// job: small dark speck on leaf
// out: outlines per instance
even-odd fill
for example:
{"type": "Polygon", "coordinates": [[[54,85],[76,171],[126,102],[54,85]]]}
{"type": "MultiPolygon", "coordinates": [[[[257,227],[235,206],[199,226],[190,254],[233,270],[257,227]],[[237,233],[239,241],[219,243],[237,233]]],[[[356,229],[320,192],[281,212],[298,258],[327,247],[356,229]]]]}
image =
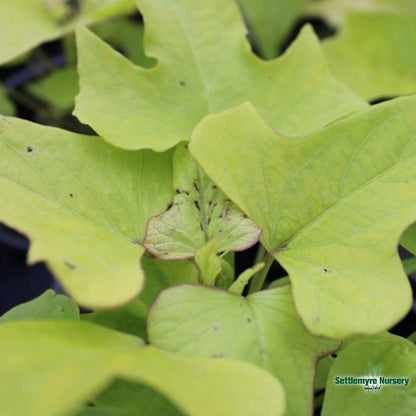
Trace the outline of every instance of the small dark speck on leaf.
{"type": "Polygon", "coordinates": [[[334,358],[337,358],[338,355],[335,353],[334,353],[330,355],[334,358]]]}
{"type": "Polygon", "coordinates": [[[65,310],[65,308],[61,308],[60,312],[62,312],[62,314],[65,310]]]}
{"type": "Polygon", "coordinates": [[[173,206],[173,203],[169,203],[167,207],[167,211],[168,210],[173,206]]]}
{"type": "Polygon", "coordinates": [[[217,326],[213,326],[213,328],[211,328],[215,331],[218,331],[219,329],[219,327],[217,326]]]}
{"type": "Polygon", "coordinates": [[[72,270],[75,270],[76,268],[76,266],[72,263],[66,260],[64,262],[65,266],[72,270]]]}
{"type": "Polygon", "coordinates": [[[200,206],[198,201],[194,200],[194,203],[197,209],[200,210],[200,206]]]}
{"type": "Polygon", "coordinates": [[[138,240],[132,240],[132,242],[131,240],[132,244],[138,244],[136,245],[140,244],[138,240]]]}
{"type": "Polygon", "coordinates": [[[69,195],[72,199],[73,195],[72,192],[71,194],[70,192],[69,195]]]}
{"type": "Polygon", "coordinates": [[[214,183],[212,186],[212,189],[217,189],[217,187],[214,183]]]}
{"type": "Polygon", "coordinates": [[[318,322],[320,321],[320,314],[317,314],[315,317],[315,321],[318,322]]]}
{"type": "Polygon", "coordinates": [[[252,321],[252,319],[250,318],[248,318],[246,319],[248,323],[251,323],[252,321]]]}
{"type": "Polygon", "coordinates": [[[204,231],[202,224],[200,223],[199,225],[202,232],[204,231]]]}
{"type": "Polygon", "coordinates": [[[27,152],[30,153],[34,150],[32,147],[28,146],[26,149],[27,152]]]}
{"type": "Polygon", "coordinates": [[[181,86],[185,86],[186,85],[186,81],[184,80],[180,80],[179,83],[181,86]]]}
{"type": "Polygon", "coordinates": [[[200,192],[199,189],[198,184],[197,186],[196,182],[193,182],[193,185],[197,192],[199,193],[200,192]]]}
{"type": "Polygon", "coordinates": [[[331,269],[325,268],[323,270],[324,273],[330,273],[333,271],[331,269]]]}
{"type": "Polygon", "coordinates": [[[223,358],[224,356],[224,354],[220,353],[215,353],[211,356],[214,358],[223,358]]]}

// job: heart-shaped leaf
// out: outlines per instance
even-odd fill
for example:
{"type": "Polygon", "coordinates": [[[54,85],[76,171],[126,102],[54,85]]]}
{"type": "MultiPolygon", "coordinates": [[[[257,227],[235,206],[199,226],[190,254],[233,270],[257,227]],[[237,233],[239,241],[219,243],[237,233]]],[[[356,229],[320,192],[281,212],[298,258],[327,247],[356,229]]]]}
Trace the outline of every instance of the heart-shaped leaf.
{"type": "Polygon", "coordinates": [[[161,294],[149,313],[148,324],[149,343],[180,354],[236,359],[250,362],[268,370],[281,381],[286,391],[287,407],[286,415],[311,415],[314,384],[315,366],[319,358],[338,348],[339,342],[312,336],[303,326],[294,308],[290,286],[256,293],[245,298],[226,291],[200,286],[185,285],[166,290],[161,294]]]}

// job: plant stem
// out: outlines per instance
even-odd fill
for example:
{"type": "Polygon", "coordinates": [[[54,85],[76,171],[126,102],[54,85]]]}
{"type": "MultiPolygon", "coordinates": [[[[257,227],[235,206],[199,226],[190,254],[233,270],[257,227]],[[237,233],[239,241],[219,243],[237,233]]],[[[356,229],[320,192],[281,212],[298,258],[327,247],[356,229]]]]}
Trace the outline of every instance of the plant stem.
{"type": "Polygon", "coordinates": [[[402,261],[405,272],[408,275],[410,275],[416,272],[416,257],[412,257],[414,258],[407,259],[402,261]]]}
{"type": "Polygon", "coordinates": [[[267,275],[270,268],[274,260],[270,253],[267,253],[264,259],[265,265],[263,269],[256,273],[254,277],[251,280],[249,289],[248,293],[251,294],[260,291],[262,288],[267,275]]]}

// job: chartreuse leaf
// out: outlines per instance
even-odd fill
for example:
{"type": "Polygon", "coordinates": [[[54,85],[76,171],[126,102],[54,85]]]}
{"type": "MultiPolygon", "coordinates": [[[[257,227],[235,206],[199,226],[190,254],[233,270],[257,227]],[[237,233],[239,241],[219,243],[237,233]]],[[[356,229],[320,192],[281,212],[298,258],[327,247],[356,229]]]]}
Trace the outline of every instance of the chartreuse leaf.
{"type": "Polygon", "coordinates": [[[309,15],[323,17],[332,24],[336,26],[342,24],[349,12],[364,12],[368,14],[375,13],[383,13],[408,14],[406,15],[412,14],[416,16],[416,3],[412,0],[316,0],[309,3],[305,13],[309,15]]]}
{"type": "Polygon", "coordinates": [[[46,102],[57,109],[63,111],[67,111],[71,110],[74,104],[74,99],[78,92],[78,78],[75,66],[68,66],[68,67],[54,71],[46,77],[40,80],[28,84],[25,88],[29,92],[40,99],[46,102]]]}
{"type": "Polygon", "coordinates": [[[312,401],[315,365],[319,358],[338,348],[339,342],[312,336],[303,326],[294,308],[290,286],[256,293],[245,298],[226,291],[200,286],[185,285],[166,290],[161,294],[149,313],[148,332],[150,343],[173,352],[190,355],[235,359],[250,362],[266,369],[281,381],[285,389],[287,402],[287,415],[310,415],[312,410],[312,401]]]}
{"type": "Polygon", "coordinates": [[[81,315],[81,320],[114,329],[118,331],[123,332],[141,337],[142,339],[146,339],[146,325],[147,311],[148,307],[142,302],[136,299],[125,305],[107,310],[101,310],[89,313],[85,313],[81,315]]]}
{"type": "Polygon", "coordinates": [[[85,25],[90,24],[134,11],[134,0],[109,0],[102,2],[95,0],[83,0],[78,8],[75,2],[63,0],[18,0],[11,2],[0,2],[0,38],[2,42],[0,46],[0,64],[8,61],[44,42],[60,37],[74,29],[78,24],[85,25]]]}
{"type": "Polygon", "coordinates": [[[172,197],[171,182],[171,153],[156,154],[149,151],[135,152],[124,152],[107,145],[99,138],[80,135],[12,118],[2,117],[0,121],[0,194],[0,219],[9,225],[27,234],[32,242],[29,258],[30,264],[44,259],[66,289],[80,304],[94,308],[116,306],[129,300],[138,294],[143,284],[143,275],[139,260],[145,249],[138,243],[143,240],[147,218],[163,210],[172,197]]]}
{"type": "Polygon", "coordinates": [[[15,115],[16,110],[14,105],[12,101],[8,98],[6,91],[3,87],[3,86],[0,82],[0,114],[3,115],[11,116],[15,115]]]}
{"type": "Polygon", "coordinates": [[[373,334],[389,328],[401,319],[410,308],[412,296],[409,283],[397,254],[397,244],[401,233],[416,217],[416,143],[414,133],[416,126],[416,98],[408,97],[378,105],[308,136],[295,138],[282,137],[270,128],[251,105],[247,104],[207,118],[195,129],[190,145],[191,152],[214,182],[263,230],[262,243],[285,268],[291,279],[296,307],[306,326],[313,333],[341,339],[354,334],[373,334]]]}
{"type": "Polygon", "coordinates": [[[164,396],[153,389],[141,384],[126,380],[115,379],[106,389],[93,399],[93,403],[100,408],[113,408],[116,412],[114,416],[118,416],[117,410],[121,410],[130,412],[134,412],[132,416],[158,416],[179,416],[184,414],[164,396]]]}
{"type": "Polygon", "coordinates": [[[146,23],[145,50],[148,55],[158,59],[158,65],[150,70],[139,69],[86,29],[79,29],[77,36],[80,82],[80,93],[76,98],[75,114],[80,120],[94,128],[104,139],[117,146],[128,149],[150,148],[157,151],[162,151],[188,139],[193,128],[205,115],[223,110],[248,100],[252,102],[271,125],[286,134],[298,134],[313,130],[364,107],[365,103],[332,77],[329,72],[318,41],[310,27],[305,27],[298,39],[282,58],[272,62],[263,62],[252,53],[245,37],[246,32],[236,4],[230,0],[201,0],[196,8],[193,0],[180,0],[169,2],[162,0],[140,0],[138,4],[146,23]],[[201,27],[211,28],[205,32],[201,27]],[[104,116],[102,108],[107,109],[104,116]]]}
{"type": "Polygon", "coordinates": [[[174,187],[177,193],[170,208],[165,212],[152,218],[148,222],[144,244],[147,250],[159,258],[166,259],[182,259],[194,257],[196,251],[212,239],[216,239],[214,252],[235,251],[241,251],[251,246],[257,242],[261,232],[258,227],[239,210],[217,187],[201,170],[183,145],[174,152],[174,187]]]}
{"type": "Polygon", "coordinates": [[[20,304],[8,311],[0,317],[0,323],[22,320],[36,320],[69,319],[79,319],[79,310],[76,304],[66,296],[62,295],[58,295],[51,289],[49,289],[38,297],[28,302],[20,304]]]}
{"type": "Polygon", "coordinates": [[[412,342],[416,344],[416,332],[415,332],[409,336],[408,339],[412,342]]]}
{"type": "Polygon", "coordinates": [[[10,416],[51,416],[76,413],[78,406],[87,400],[91,400],[116,377],[140,383],[157,391],[165,396],[185,414],[206,416],[219,415],[253,415],[260,409],[262,415],[281,415],[284,410],[284,394],[279,382],[266,372],[247,363],[198,357],[186,357],[176,356],[153,347],[145,347],[139,338],[80,321],[40,322],[14,322],[0,325],[0,373],[6,382],[0,383],[0,414],[10,416]]]}
{"type": "Polygon", "coordinates": [[[98,407],[86,406],[80,411],[76,413],[76,416],[137,416],[137,411],[129,409],[124,409],[109,407],[98,407]]]}
{"type": "Polygon", "coordinates": [[[415,54],[408,52],[416,48],[416,15],[356,13],[347,14],[345,23],[339,36],[325,41],[323,47],[331,69],[336,76],[350,86],[355,92],[368,99],[402,95],[416,92],[416,80],[414,74],[414,68],[416,64],[415,54]]]}
{"type": "Polygon", "coordinates": [[[160,292],[166,288],[186,283],[193,283],[195,284],[199,282],[198,277],[197,268],[191,261],[183,260],[166,261],[155,258],[142,257],[142,261],[141,261],[146,277],[145,287],[140,294],[140,300],[148,306],[152,304],[160,292]]]}
{"type": "Polygon", "coordinates": [[[293,0],[289,1],[283,0],[259,0],[255,1],[249,0],[238,0],[244,14],[248,22],[249,29],[253,34],[261,56],[267,59],[271,59],[277,56],[281,45],[296,20],[310,0],[293,0]]]}
{"type": "Polygon", "coordinates": [[[328,378],[322,416],[361,414],[372,416],[388,416],[392,415],[409,416],[416,414],[416,346],[403,338],[387,333],[379,336],[358,339],[341,350],[331,369],[328,378]],[[367,377],[367,375],[371,377],[397,378],[408,379],[407,388],[404,384],[388,385],[382,385],[379,391],[367,392],[362,385],[335,384],[336,377],[367,377]]]}
{"type": "Polygon", "coordinates": [[[248,283],[252,276],[265,267],[265,263],[261,262],[252,267],[247,269],[239,275],[235,282],[233,283],[229,289],[230,292],[235,294],[240,295],[243,293],[245,287],[248,283]]]}

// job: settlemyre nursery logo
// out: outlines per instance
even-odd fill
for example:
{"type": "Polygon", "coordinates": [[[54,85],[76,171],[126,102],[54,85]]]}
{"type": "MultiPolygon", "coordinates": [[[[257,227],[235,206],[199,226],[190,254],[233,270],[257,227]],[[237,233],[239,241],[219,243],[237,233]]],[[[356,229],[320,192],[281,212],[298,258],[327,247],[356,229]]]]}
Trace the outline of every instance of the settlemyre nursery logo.
{"type": "Polygon", "coordinates": [[[392,377],[382,376],[380,373],[381,367],[381,363],[375,370],[371,362],[369,368],[370,369],[366,370],[366,375],[360,376],[334,376],[334,384],[337,386],[362,386],[364,391],[371,393],[378,393],[385,386],[397,386],[408,387],[410,379],[405,377],[392,377]]]}

